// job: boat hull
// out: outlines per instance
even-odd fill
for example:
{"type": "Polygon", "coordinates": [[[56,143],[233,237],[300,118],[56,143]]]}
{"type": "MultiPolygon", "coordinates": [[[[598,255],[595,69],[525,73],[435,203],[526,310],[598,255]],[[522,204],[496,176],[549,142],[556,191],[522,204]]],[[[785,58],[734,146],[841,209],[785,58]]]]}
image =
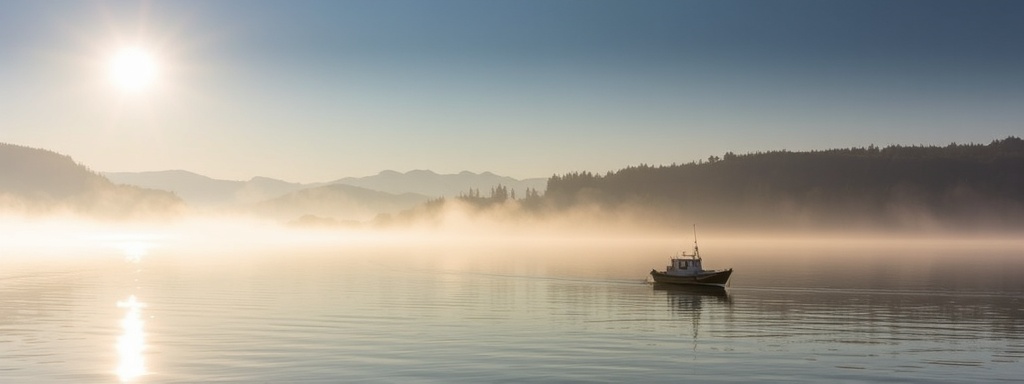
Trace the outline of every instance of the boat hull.
{"type": "Polygon", "coordinates": [[[672,275],[652,270],[650,274],[656,283],[663,284],[694,285],[716,286],[723,287],[727,284],[733,269],[719,271],[707,272],[696,275],[686,276],[672,275]]]}

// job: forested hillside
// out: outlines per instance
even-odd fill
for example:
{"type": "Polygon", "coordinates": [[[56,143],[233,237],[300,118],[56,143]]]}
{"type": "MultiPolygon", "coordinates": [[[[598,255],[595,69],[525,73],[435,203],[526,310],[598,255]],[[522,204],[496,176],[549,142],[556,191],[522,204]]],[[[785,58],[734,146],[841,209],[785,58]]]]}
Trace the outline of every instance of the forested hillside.
{"type": "Polygon", "coordinates": [[[933,225],[978,226],[1024,225],[1024,139],[1011,137],[988,144],[951,144],[944,147],[898,146],[839,149],[805,152],[777,151],[739,155],[730,153],[695,163],[656,167],[641,165],[599,175],[583,172],[551,177],[548,182],[544,206],[557,210],[587,204],[614,207],[653,208],[669,216],[684,216],[693,221],[770,224],[838,225],[871,224],[910,226],[933,225]]]}
{"type": "Polygon", "coordinates": [[[114,184],[102,176],[75,162],[70,157],[46,150],[0,143],[0,214],[41,214],[70,213],[107,218],[134,218],[146,216],[164,216],[178,213],[184,206],[179,198],[168,192],[114,184]]]}

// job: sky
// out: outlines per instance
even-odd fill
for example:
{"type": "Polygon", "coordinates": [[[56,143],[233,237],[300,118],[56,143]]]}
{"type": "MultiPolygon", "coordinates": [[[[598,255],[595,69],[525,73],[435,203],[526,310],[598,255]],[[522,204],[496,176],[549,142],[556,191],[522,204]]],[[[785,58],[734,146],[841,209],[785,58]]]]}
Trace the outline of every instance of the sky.
{"type": "Polygon", "coordinates": [[[543,177],[575,171],[608,172],[635,165],[685,163],[725,153],[920,144],[982,143],[1024,133],[1024,1],[784,1],[435,0],[313,1],[0,1],[0,142],[43,148],[65,154],[96,171],[110,172],[182,169],[221,179],[246,180],[256,175],[306,183],[375,174],[383,170],[486,171],[517,178],[543,177]],[[114,53],[129,45],[151,52],[158,74],[148,88],[128,93],[112,84],[106,67],[114,53]]]}

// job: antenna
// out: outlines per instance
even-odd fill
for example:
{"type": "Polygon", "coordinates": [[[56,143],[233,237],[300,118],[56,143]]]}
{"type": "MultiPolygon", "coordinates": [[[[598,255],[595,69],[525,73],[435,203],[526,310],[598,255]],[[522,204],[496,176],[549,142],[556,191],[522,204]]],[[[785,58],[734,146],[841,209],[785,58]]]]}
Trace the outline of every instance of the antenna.
{"type": "Polygon", "coordinates": [[[694,252],[697,257],[699,257],[699,252],[697,243],[696,226],[697,225],[693,224],[694,240],[694,252]]]}

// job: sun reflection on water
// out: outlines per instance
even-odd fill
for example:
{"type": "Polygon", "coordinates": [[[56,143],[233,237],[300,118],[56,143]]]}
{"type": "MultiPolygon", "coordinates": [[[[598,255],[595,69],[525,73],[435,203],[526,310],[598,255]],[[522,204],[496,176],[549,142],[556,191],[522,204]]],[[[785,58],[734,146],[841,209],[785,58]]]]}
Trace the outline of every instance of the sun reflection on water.
{"type": "Polygon", "coordinates": [[[144,303],[138,301],[135,295],[131,295],[127,300],[117,302],[117,307],[127,309],[125,315],[121,320],[122,334],[118,337],[117,348],[119,359],[119,364],[117,368],[117,373],[122,383],[131,382],[146,373],[145,363],[143,355],[145,344],[144,322],[141,318],[141,309],[145,307],[144,303]]]}
{"type": "MultiPolygon", "coordinates": [[[[141,313],[146,304],[139,301],[135,294],[131,294],[126,300],[118,301],[117,307],[127,310],[120,321],[122,332],[118,337],[116,345],[119,361],[116,371],[121,383],[132,383],[147,373],[143,352],[146,347],[145,339],[144,324],[141,313]]],[[[141,265],[142,257],[146,255],[150,249],[156,247],[156,243],[149,241],[153,237],[149,235],[118,235],[112,245],[121,249],[128,264],[141,265]]],[[[137,285],[142,268],[135,268],[135,281],[137,285]]],[[[138,290],[138,285],[133,289],[138,290]]]]}

